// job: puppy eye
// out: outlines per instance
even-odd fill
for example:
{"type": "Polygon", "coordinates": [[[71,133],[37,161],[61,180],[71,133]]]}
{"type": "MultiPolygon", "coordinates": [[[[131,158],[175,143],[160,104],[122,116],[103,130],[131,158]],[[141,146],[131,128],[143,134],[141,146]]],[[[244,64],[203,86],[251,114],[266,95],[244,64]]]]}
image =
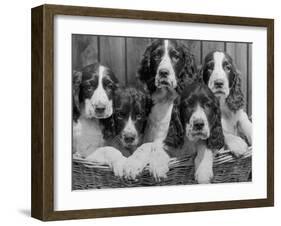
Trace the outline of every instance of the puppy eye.
{"type": "Polygon", "coordinates": [[[141,114],[137,114],[136,116],[136,120],[141,120],[142,119],[142,115],[141,114]]]}
{"type": "Polygon", "coordinates": [[[230,65],[226,65],[225,68],[226,71],[230,71],[231,70],[231,66],[230,65]]]}
{"type": "Polygon", "coordinates": [[[121,120],[125,118],[126,114],[125,116],[125,113],[121,112],[117,112],[116,114],[118,119],[122,119],[121,120]]]}
{"type": "Polygon", "coordinates": [[[187,107],[192,107],[194,105],[195,101],[192,99],[188,99],[186,102],[187,107]]]}
{"type": "Polygon", "coordinates": [[[162,56],[161,51],[162,50],[158,50],[153,53],[153,58],[156,60],[160,60],[162,56]]]}
{"type": "Polygon", "coordinates": [[[209,68],[207,69],[210,74],[213,70],[214,69],[209,68]]]}
{"type": "Polygon", "coordinates": [[[113,90],[113,85],[111,84],[107,84],[106,87],[107,90],[109,91],[113,90]]]}
{"type": "Polygon", "coordinates": [[[206,104],[205,102],[205,107],[210,108],[211,108],[212,104],[211,102],[207,102],[206,104]]]}
{"type": "Polygon", "coordinates": [[[92,90],[92,86],[88,85],[85,87],[85,91],[87,92],[91,92],[92,90]]]}
{"type": "Polygon", "coordinates": [[[179,55],[175,55],[177,54],[173,55],[173,57],[172,58],[177,61],[179,60],[179,55]]]}
{"type": "Polygon", "coordinates": [[[207,70],[210,74],[212,72],[214,67],[213,63],[209,63],[208,65],[207,63],[207,70]]]}
{"type": "Polygon", "coordinates": [[[154,58],[157,60],[161,59],[161,55],[162,54],[158,53],[154,55],[154,58]]]}
{"type": "Polygon", "coordinates": [[[229,62],[225,62],[224,61],[223,66],[226,71],[230,71],[231,69],[231,64],[229,62]]]}
{"type": "Polygon", "coordinates": [[[207,62],[207,67],[211,69],[213,69],[214,65],[214,63],[212,62],[208,63],[207,62]]]}

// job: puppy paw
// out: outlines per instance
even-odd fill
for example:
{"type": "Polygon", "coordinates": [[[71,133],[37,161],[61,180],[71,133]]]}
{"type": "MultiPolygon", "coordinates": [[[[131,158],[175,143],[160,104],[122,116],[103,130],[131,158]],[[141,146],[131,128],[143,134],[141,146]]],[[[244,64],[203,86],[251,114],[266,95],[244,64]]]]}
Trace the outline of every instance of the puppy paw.
{"type": "Polygon", "coordinates": [[[238,157],[244,154],[248,150],[248,146],[247,144],[241,137],[232,135],[227,135],[225,139],[225,142],[228,149],[237,157],[238,157]]]}
{"type": "Polygon", "coordinates": [[[131,158],[129,157],[126,161],[124,165],[123,174],[124,172],[124,177],[129,180],[136,180],[138,175],[142,172],[146,165],[138,160],[139,159],[131,158]]]}
{"type": "Polygon", "coordinates": [[[126,161],[126,157],[124,157],[120,151],[113,147],[105,146],[107,147],[103,147],[99,148],[93,153],[86,158],[87,161],[97,162],[96,163],[109,165],[113,172],[115,176],[123,177],[123,173],[124,165],[126,161]]]}
{"type": "Polygon", "coordinates": [[[112,169],[115,176],[122,177],[124,176],[124,166],[126,161],[126,157],[122,157],[124,156],[121,157],[115,161],[111,162],[110,165],[111,169],[112,169]]]}
{"type": "Polygon", "coordinates": [[[84,157],[78,152],[74,152],[76,153],[73,153],[72,157],[73,155],[73,159],[83,159],[84,157]]]}
{"type": "Polygon", "coordinates": [[[152,150],[149,162],[149,171],[156,181],[160,181],[161,179],[165,179],[169,170],[169,164],[170,158],[169,156],[163,148],[163,145],[161,144],[154,144],[154,147],[153,145],[152,150]]]}
{"type": "Polygon", "coordinates": [[[204,184],[211,183],[211,181],[213,177],[213,151],[203,146],[202,147],[198,149],[196,158],[195,159],[195,180],[200,184],[204,184]]]}
{"type": "Polygon", "coordinates": [[[151,151],[151,143],[146,143],[137,148],[137,150],[129,157],[128,157],[124,165],[124,176],[127,180],[128,179],[136,180],[137,177],[143,170],[147,165],[150,157],[151,151]]]}
{"type": "Polygon", "coordinates": [[[200,184],[206,184],[210,183],[213,177],[213,170],[209,168],[206,168],[200,167],[196,170],[195,175],[195,180],[200,184]]]}

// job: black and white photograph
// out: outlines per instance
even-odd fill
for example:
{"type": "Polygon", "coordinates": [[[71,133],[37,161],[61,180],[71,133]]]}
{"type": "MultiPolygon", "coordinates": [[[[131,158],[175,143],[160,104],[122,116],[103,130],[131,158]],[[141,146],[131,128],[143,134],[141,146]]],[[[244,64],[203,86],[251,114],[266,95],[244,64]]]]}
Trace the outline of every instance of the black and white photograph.
{"type": "MultiPolygon", "coordinates": [[[[46,4],[32,9],[32,151],[31,155],[32,197],[31,215],[38,220],[59,220],[205,211],[274,206],[274,126],[274,20],[266,18],[253,18],[237,16],[200,14],[77,6],[51,5],[46,4]]],[[[197,221],[196,213],[193,218],[197,221]]]]}
{"type": "Polygon", "coordinates": [[[248,182],[252,181],[252,110],[252,43],[244,42],[198,40],[108,36],[79,34],[72,34],[72,76],[72,115],[72,190],[131,187],[248,182]]]}

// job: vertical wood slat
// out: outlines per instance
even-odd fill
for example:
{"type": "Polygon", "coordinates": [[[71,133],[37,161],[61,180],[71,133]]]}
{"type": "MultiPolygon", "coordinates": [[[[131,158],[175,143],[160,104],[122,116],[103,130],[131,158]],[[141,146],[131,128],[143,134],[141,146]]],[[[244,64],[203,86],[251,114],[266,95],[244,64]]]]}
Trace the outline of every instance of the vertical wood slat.
{"type": "Polygon", "coordinates": [[[82,64],[83,68],[84,67],[90,64],[94,63],[98,61],[98,54],[97,41],[97,37],[95,36],[89,36],[87,40],[88,44],[87,46],[81,54],[82,64]]]}
{"type": "Polygon", "coordinates": [[[98,61],[98,47],[97,36],[89,35],[78,35],[74,34],[76,35],[72,35],[72,69],[74,70],[78,70],[90,64],[94,63],[98,61]]]}
{"type": "Polygon", "coordinates": [[[247,87],[248,93],[247,97],[248,99],[248,107],[247,112],[249,116],[252,116],[252,44],[247,44],[248,50],[248,78],[247,83],[248,89],[247,87]]]}
{"type": "Polygon", "coordinates": [[[202,41],[192,40],[181,40],[180,42],[187,46],[190,50],[190,52],[194,55],[195,59],[195,62],[198,67],[202,62],[201,61],[201,44],[200,42],[202,41]]]}
{"type": "Polygon", "coordinates": [[[126,38],[127,48],[126,54],[127,66],[127,85],[134,85],[136,82],[137,71],[139,67],[141,59],[143,55],[146,48],[150,42],[150,39],[148,38],[126,38]]]}
{"type": "Polygon", "coordinates": [[[248,95],[248,91],[247,87],[248,81],[248,73],[247,75],[248,69],[248,64],[247,66],[248,61],[247,48],[247,44],[245,43],[227,43],[226,46],[226,51],[232,58],[235,64],[241,75],[241,81],[242,83],[241,88],[245,98],[244,97],[245,101],[244,110],[246,110],[247,112],[248,107],[248,103],[247,99],[248,95]]]}
{"type": "Polygon", "coordinates": [[[203,63],[204,59],[209,52],[216,50],[220,51],[224,51],[224,42],[210,41],[203,41],[202,44],[202,53],[201,60],[203,63]]]}
{"type": "Polygon", "coordinates": [[[125,85],[126,77],[126,70],[125,66],[126,64],[125,59],[126,61],[125,44],[125,38],[117,37],[111,37],[101,36],[99,37],[100,49],[100,60],[101,64],[102,64],[109,67],[113,71],[120,83],[120,84],[125,85]]]}

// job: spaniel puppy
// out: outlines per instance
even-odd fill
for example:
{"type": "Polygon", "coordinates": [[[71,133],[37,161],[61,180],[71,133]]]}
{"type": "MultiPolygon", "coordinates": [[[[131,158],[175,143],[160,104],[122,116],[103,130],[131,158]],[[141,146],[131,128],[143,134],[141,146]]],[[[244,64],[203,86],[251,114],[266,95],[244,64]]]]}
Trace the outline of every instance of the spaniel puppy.
{"type": "Polygon", "coordinates": [[[135,88],[123,88],[125,89],[120,89],[116,92],[113,100],[114,102],[114,111],[111,117],[101,121],[104,126],[104,132],[106,140],[111,140],[112,145],[117,145],[122,154],[127,157],[133,154],[135,150],[143,141],[144,132],[146,125],[148,116],[150,112],[151,104],[151,100],[150,96],[139,90],[135,88]]]}
{"type": "Polygon", "coordinates": [[[186,87],[182,93],[180,103],[177,107],[177,112],[181,121],[183,130],[174,128],[179,128],[177,120],[173,120],[168,135],[164,141],[165,145],[164,147],[168,152],[170,156],[178,156],[184,153],[196,153],[195,164],[195,178],[198,183],[209,183],[213,176],[213,152],[220,149],[224,146],[224,139],[221,121],[221,114],[218,100],[216,98],[210,89],[204,83],[195,83],[186,87]]]}
{"type": "Polygon", "coordinates": [[[231,57],[227,53],[219,51],[214,51],[207,55],[203,64],[202,71],[202,76],[203,80],[208,86],[219,100],[222,114],[222,124],[224,132],[226,145],[235,155],[240,155],[247,151],[248,144],[252,145],[252,124],[243,108],[244,100],[243,94],[241,90],[241,79],[231,57]],[[247,140],[242,139],[241,137],[245,138],[247,140]]]}
{"type": "Polygon", "coordinates": [[[120,88],[115,93],[113,99],[114,109],[111,117],[101,120],[100,121],[103,126],[103,130],[104,138],[107,142],[105,147],[98,148],[95,152],[88,156],[86,160],[107,164],[111,166],[116,176],[123,176],[123,170],[127,157],[133,154],[137,147],[142,144],[145,127],[146,127],[147,117],[150,111],[151,105],[151,101],[150,96],[141,91],[134,88],[120,88]]]}
{"type": "MultiPolygon", "coordinates": [[[[159,144],[164,140],[167,135],[171,119],[173,106],[175,100],[181,92],[184,84],[187,83],[191,83],[197,79],[197,70],[194,58],[187,47],[180,42],[175,40],[169,40],[159,39],[152,42],[146,49],[143,56],[138,74],[139,79],[152,96],[153,105],[148,118],[144,141],[147,142],[155,142],[159,144]]],[[[138,174],[141,169],[138,165],[144,166],[149,151],[144,151],[151,148],[146,143],[145,147],[140,147],[129,159],[126,169],[129,176],[133,178],[138,174]]],[[[159,162],[162,158],[165,163],[156,165],[154,171],[162,172],[167,170],[161,167],[169,160],[167,157],[165,152],[162,157],[155,156],[159,162]]]]}
{"type": "Polygon", "coordinates": [[[110,117],[113,112],[113,98],[118,82],[116,78],[110,69],[97,63],[87,66],[79,72],[74,72],[73,79],[73,120],[74,118],[73,127],[73,151],[79,156],[85,158],[99,147],[104,146],[104,139],[103,128],[101,124],[101,120],[110,117]]]}
{"type": "Polygon", "coordinates": [[[162,140],[166,137],[171,117],[172,107],[173,109],[173,103],[176,98],[181,92],[183,85],[187,82],[192,83],[197,77],[197,71],[194,58],[187,47],[181,43],[175,40],[170,40],[158,39],[151,43],[145,50],[138,73],[139,80],[145,85],[152,97],[153,101],[153,105],[149,119],[148,127],[146,131],[146,141],[162,140]]]}

